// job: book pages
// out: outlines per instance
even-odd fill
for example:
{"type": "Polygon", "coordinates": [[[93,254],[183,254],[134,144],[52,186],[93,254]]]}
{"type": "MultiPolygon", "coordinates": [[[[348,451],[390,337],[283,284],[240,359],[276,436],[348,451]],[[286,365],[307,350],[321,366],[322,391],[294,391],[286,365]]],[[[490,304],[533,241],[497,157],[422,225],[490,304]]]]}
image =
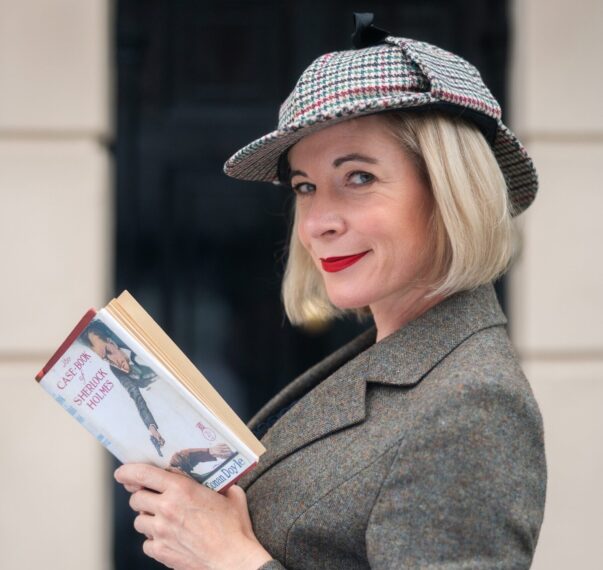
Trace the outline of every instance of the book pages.
{"type": "Polygon", "coordinates": [[[157,356],[180,382],[220,419],[229,425],[235,434],[258,456],[265,452],[265,448],[227,404],[203,375],[144,309],[128,292],[124,291],[118,298],[111,301],[106,308],[108,312],[131,331],[147,350],[157,356]]]}

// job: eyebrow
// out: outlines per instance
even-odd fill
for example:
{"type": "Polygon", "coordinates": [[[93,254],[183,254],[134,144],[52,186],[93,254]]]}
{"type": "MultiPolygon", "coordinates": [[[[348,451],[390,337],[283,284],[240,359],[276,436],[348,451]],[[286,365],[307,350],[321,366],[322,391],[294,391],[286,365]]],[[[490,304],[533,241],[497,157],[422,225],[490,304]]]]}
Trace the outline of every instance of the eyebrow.
{"type": "MultiPolygon", "coordinates": [[[[378,160],[374,158],[364,155],[357,153],[353,153],[336,158],[331,165],[335,168],[339,167],[343,163],[351,161],[364,162],[370,164],[378,164],[378,160]]],[[[304,171],[298,170],[292,170],[290,173],[290,179],[297,175],[304,176],[308,176],[304,171]]]]}

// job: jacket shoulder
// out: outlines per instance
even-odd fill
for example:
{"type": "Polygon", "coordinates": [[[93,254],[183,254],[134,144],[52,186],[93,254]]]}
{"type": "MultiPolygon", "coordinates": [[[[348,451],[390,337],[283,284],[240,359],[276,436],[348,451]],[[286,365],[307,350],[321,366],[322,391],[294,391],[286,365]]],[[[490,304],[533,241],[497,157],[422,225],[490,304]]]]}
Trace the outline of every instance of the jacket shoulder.
{"type": "Polygon", "coordinates": [[[367,531],[367,553],[372,568],[389,568],[399,564],[405,567],[430,567],[440,560],[452,561],[462,559],[472,568],[529,568],[542,523],[547,480],[541,415],[528,382],[521,369],[515,352],[503,327],[492,327],[477,332],[459,345],[444,358],[414,387],[396,392],[392,386],[382,386],[390,400],[391,408],[403,409],[398,415],[399,434],[397,453],[373,505],[367,531]]]}
{"type": "MultiPolygon", "coordinates": [[[[518,422],[540,439],[544,436],[542,417],[530,385],[521,368],[517,354],[503,326],[494,326],[475,332],[446,355],[412,385],[404,385],[404,379],[387,378],[383,384],[375,383],[370,385],[367,393],[369,417],[382,423],[386,423],[396,432],[399,439],[428,430],[435,418],[444,418],[454,412],[457,421],[470,424],[477,422],[480,416],[483,421],[494,423],[496,419],[504,417],[509,421],[518,422]]],[[[398,374],[401,368],[391,361],[389,369],[392,376],[398,374]]],[[[400,347],[400,358],[404,359],[404,347],[400,347]]]]}
{"type": "Polygon", "coordinates": [[[540,413],[530,385],[521,367],[518,356],[503,326],[497,326],[481,330],[469,337],[441,361],[432,371],[429,376],[431,383],[445,391],[458,391],[462,389],[482,394],[484,398],[501,398],[510,404],[514,402],[518,405],[527,406],[540,417],[540,413]]]}

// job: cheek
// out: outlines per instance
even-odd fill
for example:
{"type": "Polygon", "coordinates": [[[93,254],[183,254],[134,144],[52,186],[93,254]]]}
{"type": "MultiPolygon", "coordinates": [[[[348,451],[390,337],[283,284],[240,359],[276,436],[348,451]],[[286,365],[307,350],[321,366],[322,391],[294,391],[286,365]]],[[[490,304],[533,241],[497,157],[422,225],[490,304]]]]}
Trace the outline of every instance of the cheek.
{"type": "Polygon", "coordinates": [[[306,229],[306,225],[304,221],[303,215],[298,213],[296,219],[296,234],[297,238],[306,251],[310,251],[310,242],[309,235],[306,229]]]}
{"type": "Polygon", "coordinates": [[[413,199],[406,205],[402,209],[400,214],[401,225],[404,229],[404,233],[412,238],[415,242],[424,242],[426,238],[431,233],[431,218],[433,210],[432,200],[426,190],[421,192],[417,190],[414,193],[413,199]]]}
{"type": "Polygon", "coordinates": [[[381,241],[384,245],[385,249],[384,253],[392,259],[400,260],[398,267],[408,267],[408,264],[420,263],[425,258],[430,242],[430,227],[429,220],[422,215],[410,214],[405,210],[396,218],[392,217],[388,224],[374,229],[374,235],[382,236],[381,241]]]}

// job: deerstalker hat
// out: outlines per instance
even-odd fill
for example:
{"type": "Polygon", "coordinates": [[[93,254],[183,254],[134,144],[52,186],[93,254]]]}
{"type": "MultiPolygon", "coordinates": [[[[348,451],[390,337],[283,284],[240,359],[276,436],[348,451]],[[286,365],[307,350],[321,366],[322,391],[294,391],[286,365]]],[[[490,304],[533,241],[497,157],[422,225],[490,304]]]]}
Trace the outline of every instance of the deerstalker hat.
{"type": "Polygon", "coordinates": [[[224,164],[226,175],[243,180],[279,183],[279,159],[294,144],[307,135],[350,118],[391,110],[439,110],[465,118],[477,125],[488,141],[506,181],[513,215],[519,214],[532,203],[538,188],[537,174],[532,161],[518,139],[502,122],[500,106],[484,83],[477,69],[461,57],[426,42],[392,36],[371,25],[372,14],[356,14],[356,31],[353,38],[356,49],[327,53],[317,58],[302,74],[293,90],[280,107],[277,129],[242,148],[224,164]]]}

